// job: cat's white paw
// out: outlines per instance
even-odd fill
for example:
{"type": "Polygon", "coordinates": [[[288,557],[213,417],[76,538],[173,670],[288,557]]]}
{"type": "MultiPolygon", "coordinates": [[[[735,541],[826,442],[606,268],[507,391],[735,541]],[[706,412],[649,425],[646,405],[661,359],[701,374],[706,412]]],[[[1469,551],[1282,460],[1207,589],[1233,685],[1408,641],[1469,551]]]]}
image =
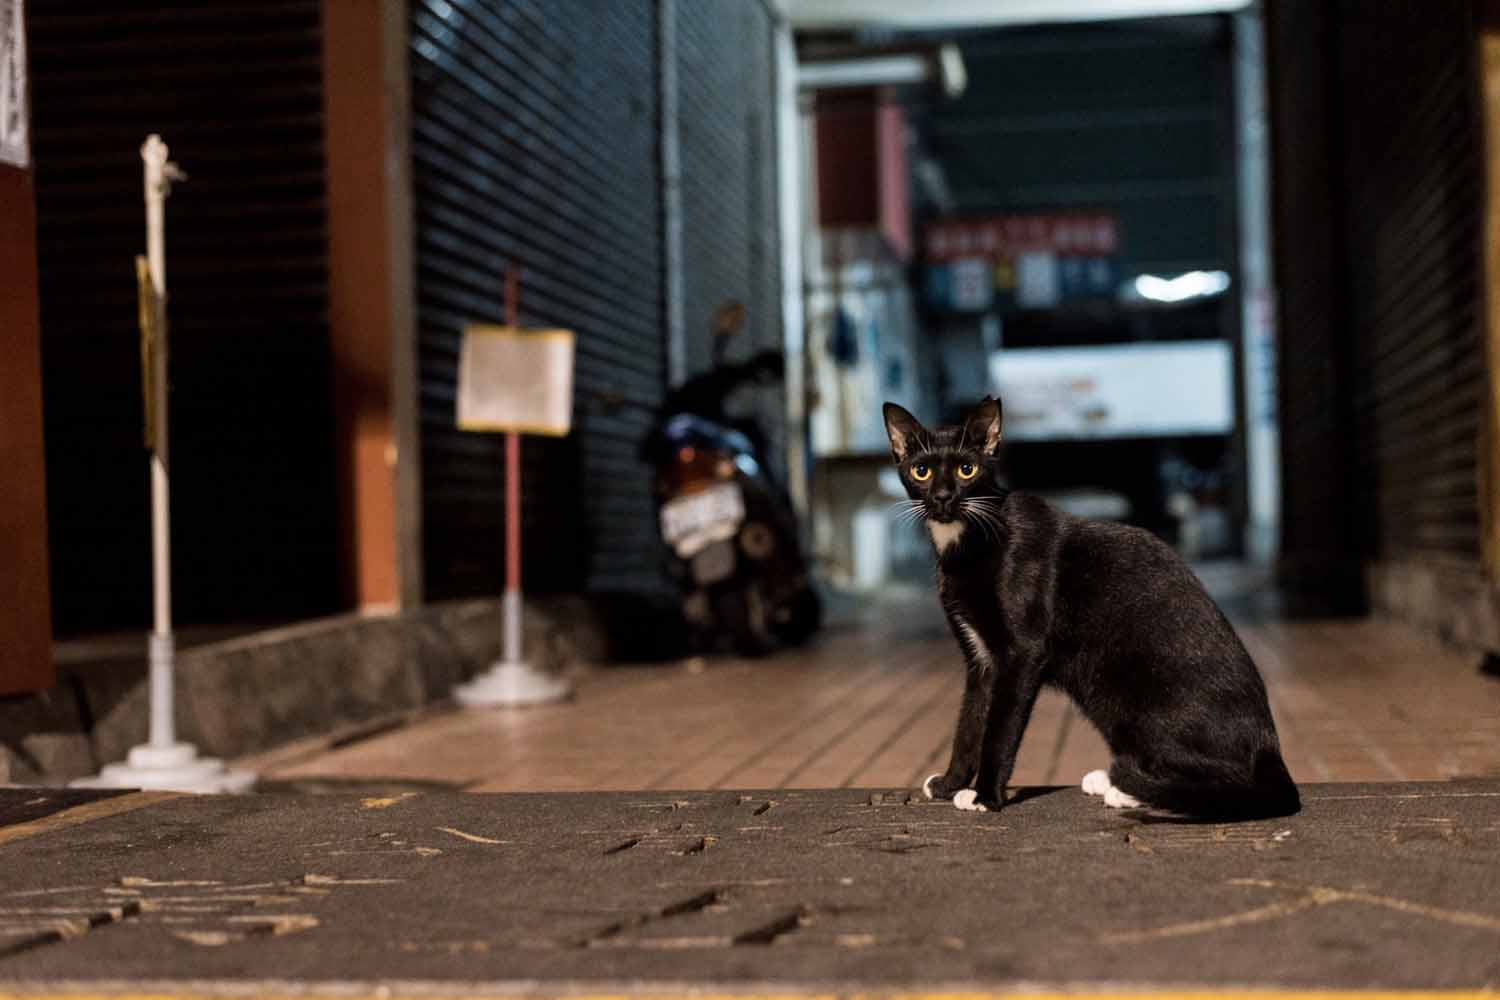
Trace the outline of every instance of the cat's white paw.
{"type": "Polygon", "coordinates": [[[1142,806],[1141,802],[1114,786],[1110,786],[1104,793],[1104,804],[1110,808],[1119,809],[1136,808],[1142,806]]]}
{"type": "Polygon", "coordinates": [[[931,786],[933,782],[942,776],[940,773],[929,775],[929,777],[924,781],[922,788],[925,797],[930,800],[934,798],[931,786]]]}
{"type": "Polygon", "coordinates": [[[1082,792],[1092,796],[1101,796],[1110,790],[1111,784],[1107,772],[1101,769],[1096,769],[1085,774],[1081,781],[1082,792]]]}
{"type": "Polygon", "coordinates": [[[979,793],[972,789],[964,789],[954,794],[953,802],[956,808],[963,811],[988,812],[987,807],[977,801],[979,793]]]}

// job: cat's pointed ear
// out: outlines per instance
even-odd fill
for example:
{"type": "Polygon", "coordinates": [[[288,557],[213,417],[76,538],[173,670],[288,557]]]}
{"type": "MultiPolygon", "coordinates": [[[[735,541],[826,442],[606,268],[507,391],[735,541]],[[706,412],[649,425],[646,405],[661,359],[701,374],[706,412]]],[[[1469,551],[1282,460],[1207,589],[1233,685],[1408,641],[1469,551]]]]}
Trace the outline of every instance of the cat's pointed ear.
{"type": "Polygon", "coordinates": [[[898,464],[904,461],[916,445],[925,435],[925,429],[908,411],[896,404],[887,401],[882,409],[894,460],[898,464]]]}
{"type": "Polygon", "coordinates": [[[968,415],[965,422],[964,441],[977,443],[984,454],[992,456],[997,454],[1002,436],[1002,410],[1000,401],[987,395],[968,415]]]}

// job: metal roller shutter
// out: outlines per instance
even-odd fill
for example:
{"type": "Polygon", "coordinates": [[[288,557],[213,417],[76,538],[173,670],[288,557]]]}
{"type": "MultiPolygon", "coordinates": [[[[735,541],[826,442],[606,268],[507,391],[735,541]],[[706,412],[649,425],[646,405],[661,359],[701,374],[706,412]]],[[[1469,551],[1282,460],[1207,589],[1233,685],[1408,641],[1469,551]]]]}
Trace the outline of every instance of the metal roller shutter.
{"type": "Polygon", "coordinates": [[[145,251],[139,147],[148,132],[160,132],[191,179],[175,188],[166,213],[171,322],[174,607],[181,622],[237,622],[308,617],[336,610],[338,594],[326,293],[319,4],[314,0],[168,0],[145,5],[99,0],[33,0],[29,3],[49,500],[56,627],[65,633],[145,624],[150,592],[147,462],[143,447],[133,255],[145,251]]]}
{"type": "Polygon", "coordinates": [[[520,316],[523,324],[567,327],[577,332],[575,432],[567,441],[526,440],[523,453],[525,566],[529,590],[652,590],[662,586],[648,472],[635,455],[650,418],[634,409],[603,410],[591,404],[595,393],[607,391],[653,406],[661,397],[664,367],[654,5],[648,0],[596,3],[579,0],[413,0],[410,49],[426,587],[429,599],[495,593],[502,580],[503,446],[496,436],[460,433],[453,426],[454,383],[462,326],[469,321],[500,321],[503,263],[516,258],[522,267],[520,316]]]}
{"type": "Polygon", "coordinates": [[[1479,553],[1477,450],[1485,380],[1480,286],[1483,169],[1473,26],[1467,0],[1421,5],[1344,1],[1339,25],[1347,195],[1348,308],[1355,370],[1353,405],[1358,443],[1354,503],[1363,521],[1366,551],[1385,561],[1416,556],[1475,563],[1479,553]]]}
{"type": "MultiPolygon", "coordinates": [[[[711,363],[711,339],[707,334],[715,309],[730,298],[746,306],[748,325],[742,340],[730,349],[730,357],[744,356],[757,349],[782,347],[776,165],[773,21],[764,5],[746,0],[676,0],[675,12],[679,129],[682,170],[683,312],[687,335],[687,374],[701,373],[711,363]]],[[[783,440],[785,407],[780,391],[753,390],[745,403],[765,425],[773,444],[783,440]]]]}

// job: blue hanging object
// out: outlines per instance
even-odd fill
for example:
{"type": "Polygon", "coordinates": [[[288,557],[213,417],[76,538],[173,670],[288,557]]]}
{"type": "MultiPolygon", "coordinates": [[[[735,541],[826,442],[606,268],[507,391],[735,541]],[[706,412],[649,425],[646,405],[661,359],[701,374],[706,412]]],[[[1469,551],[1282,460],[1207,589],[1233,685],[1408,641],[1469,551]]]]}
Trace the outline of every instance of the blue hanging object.
{"type": "Polygon", "coordinates": [[[886,361],[885,382],[885,389],[888,394],[898,394],[904,387],[905,376],[904,365],[900,358],[891,358],[886,361]]]}
{"type": "Polygon", "coordinates": [[[844,308],[838,307],[835,311],[832,331],[828,344],[829,353],[837,364],[844,366],[853,366],[858,362],[859,354],[858,333],[853,319],[844,308]]]}

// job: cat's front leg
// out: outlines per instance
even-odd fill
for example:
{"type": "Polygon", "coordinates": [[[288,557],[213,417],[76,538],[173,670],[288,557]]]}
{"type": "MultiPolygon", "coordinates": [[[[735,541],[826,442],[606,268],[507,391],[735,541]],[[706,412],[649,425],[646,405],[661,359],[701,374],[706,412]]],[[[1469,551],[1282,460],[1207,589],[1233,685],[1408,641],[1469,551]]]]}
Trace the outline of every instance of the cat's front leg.
{"type": "Polygon", "coordinates": [[[978,773],[993,683],[993,671],[975,669],[972,664],[967,671],[963,699],[954,736],[949,764],[943,773],[930,776],[923,785],[923,791],[929,799],[950,800],[957,793],[969,787],[978,773]]]}
{"type": "Polygon", "coordinates": [[[1016,655],[1009,658],[1006,676],[995,683],[989,707],[986,728],[976,783],[977,803],[994,811],[1003,806],[1007,787],[1011,779],[1022,738],[1041,688],[1040,660],[1036,657],[1016,655]]]}

